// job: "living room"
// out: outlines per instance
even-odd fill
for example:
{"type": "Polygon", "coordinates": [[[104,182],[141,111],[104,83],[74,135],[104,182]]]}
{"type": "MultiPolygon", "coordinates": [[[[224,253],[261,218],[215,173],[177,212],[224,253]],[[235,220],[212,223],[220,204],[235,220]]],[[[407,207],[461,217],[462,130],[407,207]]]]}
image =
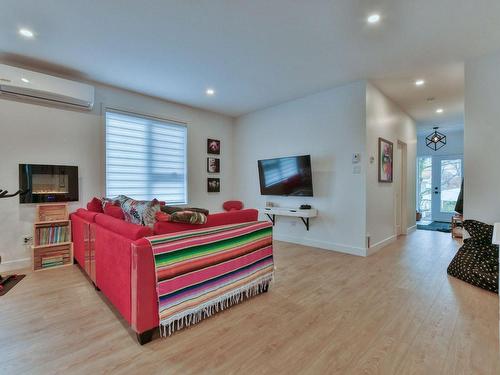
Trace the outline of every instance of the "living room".
{"type": "Polygon", "coordinates": [[[0,17],[0,190],[3,229],[0,239],[0,273],[3,277],[0,310],[0,372],[10,373],[131,373],[140,368],[144,373],[457,373],[496,373],[499,369],[498,261],[496,223],[500,222],[498,128],[496,94],[500,89],[500,28],[495,20],[500,11],[498,3],[458,4],[450,0],[392,3],[335,1],[258,3],[116,2],[7,1],[0,17]],[[416,212],[421,211],[417,157],[455,155],[457,138],[463,155],[463,240],[438,231],[417,231],[416,212]],[[448,143],[440,152],[420,146],[436,124],[448,143]],[[47,171],[39,165],[50,166],[56,182],[37,191],[34,181],[47,171]],[[43,239],[44,228],[67,227],[61,241],[43,239]],[[266,179],[274,173],[281,192],[267,190],[266,179]],[[300,184],[285,175],[291,162],[300,184]],[[457,115],[454,129],[442,119],[449,114],[457,115]],[[62,209],[52,221],[53,209],[62,209]],[[204,252],[196,256],[190,246],[204,252]]]}

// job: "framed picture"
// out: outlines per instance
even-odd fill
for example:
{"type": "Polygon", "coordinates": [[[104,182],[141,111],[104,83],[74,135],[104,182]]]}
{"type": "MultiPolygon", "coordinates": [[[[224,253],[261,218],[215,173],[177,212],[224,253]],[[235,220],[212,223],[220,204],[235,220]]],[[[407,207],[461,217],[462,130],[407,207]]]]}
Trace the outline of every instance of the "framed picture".
{"type": "Polygon", "coordinates": [[[210,154],[214,154],[219,155],[220,153],[221,143],[220,145],[220,140],[211,139],[207,139],[207,153],[210,154]]]}
{"type": "Polygon", "coordinates": [[[209,193],[212,192],[220,192],[220,179],[218,178],[207,178],[207,190],[209,193]]]}
{"type": "Polygon", "coordinates": [[[207,160],[207,172],[210,173],[220,173],[220,159],[212,157],[208,157],[207,160]]]}
{"type": "Polygon", "coordinates": [[[389,141],[379,137],[378,146],[378,181],[385,183],[393,183],[393,143],[389,141]]]}

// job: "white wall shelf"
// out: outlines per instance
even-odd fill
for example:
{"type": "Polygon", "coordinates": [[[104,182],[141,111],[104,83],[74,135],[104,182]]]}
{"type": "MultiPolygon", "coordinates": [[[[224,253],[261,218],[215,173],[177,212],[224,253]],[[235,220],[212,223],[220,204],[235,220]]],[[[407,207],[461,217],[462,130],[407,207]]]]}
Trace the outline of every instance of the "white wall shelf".
{"type": "Polygon", "coordinates": [[[259,212],[268,216],[274,226],[276,222],[276,216],[300,217],[305,226],[307,231],[309,231],[309,219],[317,216],[318,210],[313,208],[309,209],[289,208],[279,207],[268,207],[259,209],[259,212]]]}

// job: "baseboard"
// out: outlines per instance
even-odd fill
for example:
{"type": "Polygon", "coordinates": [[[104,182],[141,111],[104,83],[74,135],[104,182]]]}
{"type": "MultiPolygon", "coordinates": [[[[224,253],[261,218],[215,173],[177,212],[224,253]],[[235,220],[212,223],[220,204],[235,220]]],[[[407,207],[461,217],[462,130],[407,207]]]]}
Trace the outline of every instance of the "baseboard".
{"type": "Polygon", "coordinates": [[[31,267],[31,258],[25,258],[21,259],[4,261],[0,264],[0,272],[4,272],[29,268],[31,267]]]}
{"type": "Polygon", "coordinates": [[[407,234],[409,234],[415,231],[416,231],[417,227],[417,225],[413,225],[415,226],[412,226],[408,228],[407,229],[407,234]]]}
{"type": "Polygon", "coordinates": [[[316,240],[298,237],[283,235],[273,232],[273,239],[280,241],[298,244],[306,246],[314,247],[323,249],[333,251],[359,256],[366,256],[366,248],[354,247],[335,243],[327,241],[316,240]]]}
{"type": "Polygon", "coordinates": [[[396,241],[397,237],[398,236],[393,235],[375,244],[369,248],[368,248],[366,252],[367,256],[373,255],[375,253],[379,251],[390,244],[396,241]]]}

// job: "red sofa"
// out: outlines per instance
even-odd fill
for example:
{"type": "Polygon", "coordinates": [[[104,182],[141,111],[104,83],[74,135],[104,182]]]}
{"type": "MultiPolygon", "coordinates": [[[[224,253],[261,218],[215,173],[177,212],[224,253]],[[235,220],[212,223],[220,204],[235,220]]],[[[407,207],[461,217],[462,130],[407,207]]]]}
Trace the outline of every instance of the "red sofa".
{"type": "Polygon", "coordinates": [[[71,215],[75,259],[86,272],[94,283],[115,307],[136,333],[139,342],[143,344],[151,340],[154,329],[158,327],[159,322],[154,263],[149,242],[144,237],[159,234],[163,234],[229,224],[257,221],[258,211],[253,209],[213,214],[208,216],[206,224],[196,225],[167,222],[157,222],[153,229],[143,226],[129,223],[102,213],[96,213],[83,209],[79,209],[71,215]]]}

